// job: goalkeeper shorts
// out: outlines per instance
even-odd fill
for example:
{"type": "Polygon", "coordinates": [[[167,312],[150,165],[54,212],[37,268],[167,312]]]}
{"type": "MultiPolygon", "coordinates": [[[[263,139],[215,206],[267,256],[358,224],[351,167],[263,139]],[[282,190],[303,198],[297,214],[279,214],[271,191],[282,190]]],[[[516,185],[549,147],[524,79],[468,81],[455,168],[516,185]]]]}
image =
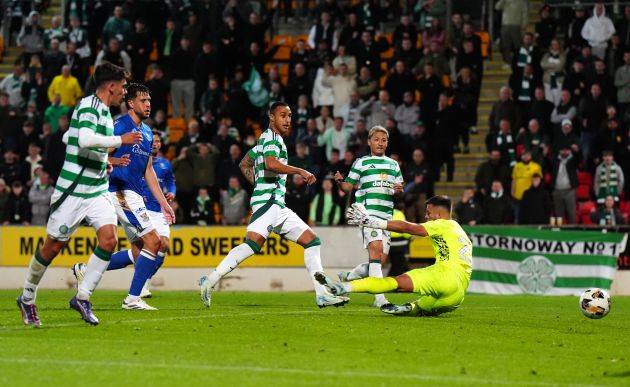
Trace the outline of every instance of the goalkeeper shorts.
{"type": "Polygon", "coordinates": [[[463,302],[465,293],[468,286],[469,280],[468,276],[450,267],[433,265],[425,268],[415,269],[406,273],[412,280],[414,293],[418,293],[420,296],[416,303],[423,315],[436,315],[454,310],[463,302]]]}

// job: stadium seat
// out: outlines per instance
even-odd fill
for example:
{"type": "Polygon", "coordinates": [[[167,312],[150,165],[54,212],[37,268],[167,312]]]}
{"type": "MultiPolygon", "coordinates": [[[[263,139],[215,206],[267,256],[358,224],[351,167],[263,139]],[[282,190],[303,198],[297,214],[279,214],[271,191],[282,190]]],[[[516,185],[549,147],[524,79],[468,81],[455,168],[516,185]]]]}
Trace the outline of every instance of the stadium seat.
{"type": "Polygon", "coordinates": [[[589,185],[579,185],[576,190],[576,196],[577,200],[582,201],[590,200],[591,198],[591,186],[589,185]]]}
{"type": "Polygon", "coordinates": [[[489,55],[490,45],[490,38],[488,32],[484,31],[475,32],[475,34],[481,38],[481,50],[482,56],[485,60],[489,55]]]}
{"type": "Polygon", "coordinates": [[[594,186],[593,185],[593,177],[590,173],[586,172],[579,172],[577,173],[578,177],[578,184],[581,185],[587,185],[590,187],[594,186]]]}
{"type": "Polygon", "coordinates": [[[286,62],[290,61],[291,53],[292,45],[293,45],[292,41],[292,37],[287,35],[276,35],[273,39],[271,43],[272,46],[279,46],[280,48],[276,52],[272,59],[275,61],[286,62]]]}
{"type": "Polygon", "coordinates": [[[186,131],[186,121],[182,118],[168,118],[167,123],[169,130],[169,142],[171,143],[178,142],[184,135],[186,131]]]}

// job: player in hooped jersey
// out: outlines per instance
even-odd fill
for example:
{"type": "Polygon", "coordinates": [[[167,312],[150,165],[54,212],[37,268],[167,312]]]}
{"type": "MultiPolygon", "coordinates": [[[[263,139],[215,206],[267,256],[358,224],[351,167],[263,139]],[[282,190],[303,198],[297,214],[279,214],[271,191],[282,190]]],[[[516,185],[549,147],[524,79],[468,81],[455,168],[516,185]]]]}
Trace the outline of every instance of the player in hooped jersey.
{"type": "MultiPolygon", "coordinates": [[[[135,270],[128,296],[123,301],[121,308],[131,310],[156,310],[141,299],[141,292],[147,280],[153,276],[160,265],[161,240],[150,217],[144,201],[146,186],[159,203],[161,210],[169,223],[174,222],[174,213],[163,193],[153,168],[152,156],[153,150],[153,131],[142,121],[150,116],[150,97],[148,88],[142,84],[129,84],[125,101],[129,112],[114,122],[114,134],[137,132],[142,134],[142,141],[132,146],[122,146],[113,153],[112,158],[119,166],[110,174],[109,191],[113,198],[117,216],[132,245],[132,257],[126,249],[113,254],[107,270],[114,270],[128,265],[131,259],[135,259],[135,270]]],[[[82,264],[75,264],[72,270],[80,283],[83,278],[82,264]]]]}

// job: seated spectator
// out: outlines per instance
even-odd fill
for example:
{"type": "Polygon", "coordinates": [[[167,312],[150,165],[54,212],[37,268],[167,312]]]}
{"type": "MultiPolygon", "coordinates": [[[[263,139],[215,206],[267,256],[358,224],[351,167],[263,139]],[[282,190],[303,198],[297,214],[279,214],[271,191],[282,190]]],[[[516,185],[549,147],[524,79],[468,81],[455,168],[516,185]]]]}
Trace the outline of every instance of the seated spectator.
{"type": "Polygon", "coordinates": [[[534,174],[531,181],[531,185],[523,194],[520,206],[519,224],[547,224],[550,218],[552,209],[552,203],[551,198],[548,192],[542,185],[542,178],[540,174],[534,174]]]}
{"type": "Polygon", "coordinates": [[[437,42],[431,42],[428,49],[425,49],[425,53],[413,70],[414,73],[418,73],[428,64],[432,64],[435,76],[441,81],[443,75],[447,75],[450,74],[450,71],[448,63],[444,50],[440,49],[437,42]]]}
{"type": "Polygon", "coordinates": [[[46,225],[49,213],[51,198],[54,191],[54,186],[49,174],[43,169],[39,168],[37,180],[36,178],[29,191],[28,196],[29,201],[32,205],[31,209],[32,215],[31,224],[36,225],[46,225]]]}
{"type": "Polygon", "coordinates": [[[481,207],[474,198],[474,191],[473,187],[466,187],[463,192],[461,200],[455,205],[454,210],[455,217],[460,224],[474,226],[482,220],[483,211],[481,207]]]}
{"type": "Polygon", "coordinates": [[[350,100],[350,96],[356,89],[356,83],[354,77],[348,72],[348,66],[344,63],[339,65],[338,70],[335,70],[331,67],[328,68],[322,81],[324,85],[329,87],[332,89],[333,99],[333,113],[336,117],[341,115],[341,110],[350,100]]]}
{"type": "Polygon", "coordinates": [[[334,149],[338,150],[339,154],[344,153],[347,148],[350,135],[348,132],[343,129],[343,119],[340,117],[335,117],[333,128],[328,128],[324,131],[320,130],[320,134],[318,137],[318,145],[326,147],[325,148],[326,159],[330,162],[333,148],[334,149]]]}
{"type": "Polygon", "coordinates": [[[391,102],[397,106],[403,103],[403,95],[407,92],[415,92],[415,78],[407,69],[403,61],[396,62],[387,79],[385,84],[385,88],[389,93],[391,102]]]}
{"type": "Polygon", "coordinates": [[[615,32],[615,28],[611,20],[606,16],[604,4],[600,2],[595,5],[593,15],[587,19],[582,29],[581,34],[584,39],[588,41],[593,50],[593,54],[600,58],[604,58],[606,49],[608,44],[607,43],[615,32]]]}
{"type": "Polygon", "coordinates": [[[592,222],[598,225],[603,226],[610,226],[621,225],[625,224],[623,216],[619,209],[615,207],[615,200],[613,196],[607,196],[604,201],[602,206],[600,206],[597,210],[593,210],[590,215],[592,222]]]}
{"type": "Polygon", "coordinates": [[[511,174],[508,165],[501,162],[501,153],[499,149],[494,148],[489,151],[489,160],[480,164],[476,172],[475,179],[476,189],[484,196],[488,195],[491,191],[491,186],[494,181],[500,181],[503,187],[507,187],[510,182],[511,174]]]}
{"type": "Polygon", "coordinates": [[[3,178],[0,178],[0,222],[3,222],[7,217],[8,209],[7,205],[10,195],[10,190],[3,178]]]}
{"type": "Polygon", "coordinates": [[[309,196],[308,187],[304,179],[299,174],[293,174],[287,185],[286,200],[286,206],[294,211],[304,222],[308,222],[310,198],[309,196]]]}
{"type": "Polygon", "coordinates": [[[103,49],[97,54],[94,66],[97,66],[101,64],[106,61],[121,67],[124,67],[128,72],[132,72],[132,64],[131,59],[129,55],[125,50],[121,49],[121,45],[119,40],[115,38],[111,38],[108,42],[108,45],[103,47],[103,49]]]}
{"type": "Polygon", "coordinates": [[[504,191],[503,185],[500,181],[496,180],[492,182],[490,193],[483,200],[482,208],[483,212],[481,220],[481,224],[497,224],[499,225],[512,223],[513,219],[513,209],[510,200],[504,191]]]}
{"type": "Polygon", "coordinates": [[[77,79],[70,74],[70,66],[66,65],[62,67],[62,74],[54,77],[48,89],[48,97],[50,102],[54,103],[56,94],[61,97],[60,104],[71,107],[75,106],[78,100],[82,97],[83,93],[77,79]]]}
{"type": "Polygon", "coordinates": [[[198,189],[198,193],[190,211],[190,218],[193,224],[203,226],[215,224],[214,204],[209,194],[208,189],[203,187],[198,189]]]}
{"type": "Polygon", "coordinates": [[[599,204],[603,204],[605,200],[609,196],[613,198],[615,202],[618,202],[620,196],[623,192],[625,178],[623,169],[615,162],[613,152],[609,150],[604,150],[601,164],[596,168],[593,187],[599,204]]]}
{"type": "Polygon", "coordinates": [[[367,100],[378,95],[378,85],[377,80],[372,77],[370,71],[368,67],[361,67],[359,73],[356,83],[357,83],[357,91],[359,95],[361,100],[367,100]]]}
{"type": "Polygon", "coordinates": [[[221,195],[222,219],[222,224],[227,225],[241,225],[246,223],[246,218],[249,211],[249,206],[247,193],[242,188],[238,176],[233,176],[229,178],[229,185],[227,190],[222,190],[221,195]]]}
{"type": "Polygon", "coordinates": [[[552,102],[556,107],[560,101],[560,96],[562,88],[562,84],[564,77],[564,72],[566,57],[558,40],[552,39],[549,52],[545,53],[542,58],[540,63],[541,67],[544,72],[543,76],[543,80],[545,91],[545,96],[547,100],[552,102]]]}
{"type": "Polygon", "coordinates": [[[28,195],[24,188],[24,184],[20,181],[16,180],[11,183],[11,193],[6,204],[7,208],[4,219],[2,219],[2,224],[7,225],[11,224],[16,225],[30,225],[32,215],[31,214],[31,206],[28,200],[28,195]]]}
{"type": "Polygon", "coordinates": [[[341,217],[341,208],[338,202],[336,191],[334,190],[332,178],[331,176],[326,176],[322,182],[322,191],[315,196],[312,201],[310,207],[309,224],[313,226],[331,226],[339,224],[341,217]]]}
{"type": "Polygon", "coordinates": [[[415,97],[412,91],[406,91],[403,96],[403,103],[398,106],[395,111],[394,118],[396,120],[398,128],[403,135],[410,135],[413,131],[418,123],[420,112],[419,106],[415,102],[415,97]]]}
{"type": "Polygon", "coordinates": [[[311,158],[307,153],[308,149],[306,145],[302,142],[298,142],[295,147],[295,153],[289,156],[288,161],[289,165],[303,169],[313,173],[313,162],[311,158]]]}
{"type": "Polygon", "coordinates": [[[524,192],[531,186],[533,177],[535,175],[542,175],[542,169],[540,165],[532,160],[532,153],[526,150],[522,153],[520,162],[516,163],[512,171],[512,176],[511,193],[514,200],[515,220],[520,223],[520,202],[522,199],[524,192]]]}
{"type": "Polygon", "coordinates": [[[576,199],[575,190],[578,186],[577,171],[578,161],[576,157],[577,153],[573,153],[570,147],[565,145],[560,148],[559,155],[553,161],[553,173],[552,180],[554,211],[556,217],[566,218],[568,224],[576,224],[576,199]]]}
{"type": "Polygon", "coordinates": [[[366,119],[366,124],[368,128],[378,125],[382,125],[388,118],[394,118],[396,107],[390,101],[389,93],[385,90],[381,90],[378,95],[378,101],[376,98],[372,97],[364,104],[361,113],[366,119]]]}

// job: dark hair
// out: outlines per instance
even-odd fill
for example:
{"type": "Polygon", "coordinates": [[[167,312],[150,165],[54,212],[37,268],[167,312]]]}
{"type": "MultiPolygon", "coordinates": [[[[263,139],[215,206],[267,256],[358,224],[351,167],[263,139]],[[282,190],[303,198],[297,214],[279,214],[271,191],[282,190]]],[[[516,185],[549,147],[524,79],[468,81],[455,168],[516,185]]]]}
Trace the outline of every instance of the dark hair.
{"type": "Polygon", "coordinates": [[[444,195],[437,195],[428,199],[425,203],[425,205],[431,205],[441,207],[448,210],[449,211],[451,211],[451,200],[448,196],[444,195]]]}
{"type": "Polygon", "coordinates": [[[150,90],[145,85],[138,83],[131,83],[125,88],[127,89],[127,93],[125,96],[125,103],[128,104],[128,102],[132,100],[138,96],[140,94],[150,94],[150,90]]]}
{"type": "Polygon", "coordinates": [[[129,73],[122,67],[113,64],[109,62],[103,62],[102,64],[96,67],[92,76],[93,86],[96,90],[97,89],[102,86],[106,83],[114,81],[120,81],[129,78],[129,73]]]}
{"type": "Polygon", "coordinates": [[[270,106],[269,110],[269,114],[274,114],[277,108],[282,107],[288,107],[290,106],[286,103],[281,101],[274,101],[270,106]]]}

